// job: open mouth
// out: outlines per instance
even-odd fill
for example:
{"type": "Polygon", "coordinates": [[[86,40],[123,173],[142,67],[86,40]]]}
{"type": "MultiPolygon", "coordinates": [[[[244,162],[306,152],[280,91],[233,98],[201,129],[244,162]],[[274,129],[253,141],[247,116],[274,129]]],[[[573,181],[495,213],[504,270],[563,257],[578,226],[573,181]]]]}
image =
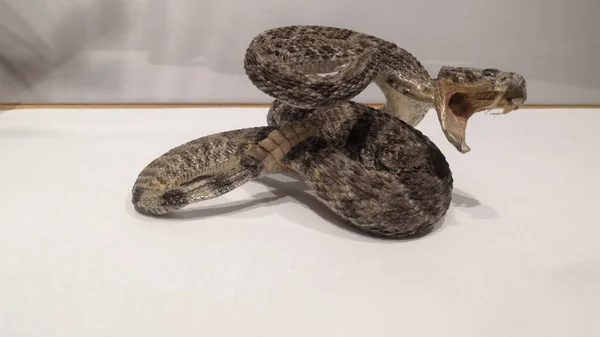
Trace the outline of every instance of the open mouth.
{"type": "Polygon", "coordinates": [[[462,92],[449,91],[444,93],[443,104],[437,105],[438,116],[440,120],[444,134],[449,141],[460,153],[466,153],[470,151],[470,147],[466,143],[466,129],[469,118],[477,112],[499,108],[503,108],[502,114],[518,109],[520,104],[511,100],[509,95],[497,92],[461,93],[462,92]]]}

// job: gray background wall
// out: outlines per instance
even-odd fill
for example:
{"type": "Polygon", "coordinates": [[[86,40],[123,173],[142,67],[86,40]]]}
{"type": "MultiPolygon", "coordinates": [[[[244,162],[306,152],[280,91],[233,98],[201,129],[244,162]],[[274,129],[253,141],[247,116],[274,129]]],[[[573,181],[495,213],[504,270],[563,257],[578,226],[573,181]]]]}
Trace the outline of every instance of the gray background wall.
{"type": "MultiPolygon", "coordinates": [[[[377,35],[398,43],[419,58],[434,76],[442,64],[484,67],[491,66],[522,73],[528,80],[530,104],[598,104],[600,100],[600,0],[452,0],[423,1],[383,0],[354,1],[336,0],[251,0],[0,0],[0,102],[270,102],[269,98],[253,87],[243,72],[242,63],[245,49],[251,38],[264,29],[286,24],[317,24],[341,26],[377,35]]],[[[383,96],[372,86],[357,98],[362,101],[379,102],[383,96]]]]}

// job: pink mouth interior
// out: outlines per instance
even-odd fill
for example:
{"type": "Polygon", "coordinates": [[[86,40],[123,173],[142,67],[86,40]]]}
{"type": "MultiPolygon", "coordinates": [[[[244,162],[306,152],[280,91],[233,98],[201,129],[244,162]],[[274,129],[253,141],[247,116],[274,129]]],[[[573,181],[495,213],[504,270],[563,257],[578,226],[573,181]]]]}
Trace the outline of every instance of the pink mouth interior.
{"type": "Polygon", "coordinates": [[[446,113],[444,118],[446,127],[445,132],[454,140],[450,142],[462,153],[470,152],[470,149],[465,141],[466,135],[466,129],[468,120],[475,112],[475,108],[470,103],[466,94],[453,92],[448,92],[446,95],[446,113]]]}
{"type": "Polygon", "coordinates": [[[447,106],[450,110],[454,116],[465,121],[465,122],[475,113],[474,109],[468,101],[466,95],[461,93],[454,93],[449,95],[450,96],[447,102],[447,106]]]}

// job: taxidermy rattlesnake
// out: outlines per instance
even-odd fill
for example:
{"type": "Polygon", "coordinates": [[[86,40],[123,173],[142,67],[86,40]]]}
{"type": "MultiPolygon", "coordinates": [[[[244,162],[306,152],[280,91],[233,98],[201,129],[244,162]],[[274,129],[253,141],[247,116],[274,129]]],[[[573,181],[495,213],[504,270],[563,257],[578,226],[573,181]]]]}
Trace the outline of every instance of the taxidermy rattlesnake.
{"type": "Polygon", "coordinates": [[[287,26],[264,31],[252,40],[246,52],[244,67],[249,78],[258,89],[275,98],[267,116],[267,125],[227,131],[206,136],[176,147],[153,161],[139,174],[132,191],[132,201],[139,212],[155,215],[173,212],[193,203],[222,195],[261,175],[276,172],[294,171],[313,189],[318,199],[333,211],[359,228],[373,234],[391,237],[405,237],[429,230],[443,217],[450,205],[453,177],[444,155],[428,138],[415,128],[430,108],[434,107],[446,138],[462,153],[470,151],[464,139],[468,117],[477,112],[502,107],[505,113],[517,109],[526,99],[526,80],[517,73],[498,70],[443,66],[434,80],[415,57],[395,44],[376,37],[342,28],[315,26],[287,26]],[[378,110],[351,100],[373,82],[382,90],[386,98],[386,105],[378,110]]]}

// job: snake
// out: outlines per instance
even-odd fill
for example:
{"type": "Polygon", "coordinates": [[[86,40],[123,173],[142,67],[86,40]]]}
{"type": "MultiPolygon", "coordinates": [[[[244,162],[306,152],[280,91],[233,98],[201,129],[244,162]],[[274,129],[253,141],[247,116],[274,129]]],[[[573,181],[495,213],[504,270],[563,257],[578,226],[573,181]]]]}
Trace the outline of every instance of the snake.
{"type": "Polygon", "coordinates": [[[176,212],[192,204],[221,196],[251,181],[273,173],[293,172],[299,176],[314,193],[316,198],[334,213],[364,233],[388,238],[404,238],[427,233],[444,217],[450,207],[454,180],[448,161],[440,149],[417,127],[431,108],[435,109],[444,136],[459,152],[465,154],[471,150],[465,140],[468,119],[476,113],[501,108],[505,114],[518,109],[527,99],[526,80],[519,73],[497,69],[443,65],[434,79],[417,58],[396,44],[372,35],[345,28],[313,25],[289,25],[264,30],[252,39],[246,50],[243,65],[246,75],[254,86],[274,99],[266,115],[266,124],[210,134],[172,148],[149,163],[139,174],[131,191],[131,201],[138,212],[152,216],[160,216],[176,212]],[[385,96],[385,103],[380,109],[358,102],[354,99],[373,82],[385,96]]]}

